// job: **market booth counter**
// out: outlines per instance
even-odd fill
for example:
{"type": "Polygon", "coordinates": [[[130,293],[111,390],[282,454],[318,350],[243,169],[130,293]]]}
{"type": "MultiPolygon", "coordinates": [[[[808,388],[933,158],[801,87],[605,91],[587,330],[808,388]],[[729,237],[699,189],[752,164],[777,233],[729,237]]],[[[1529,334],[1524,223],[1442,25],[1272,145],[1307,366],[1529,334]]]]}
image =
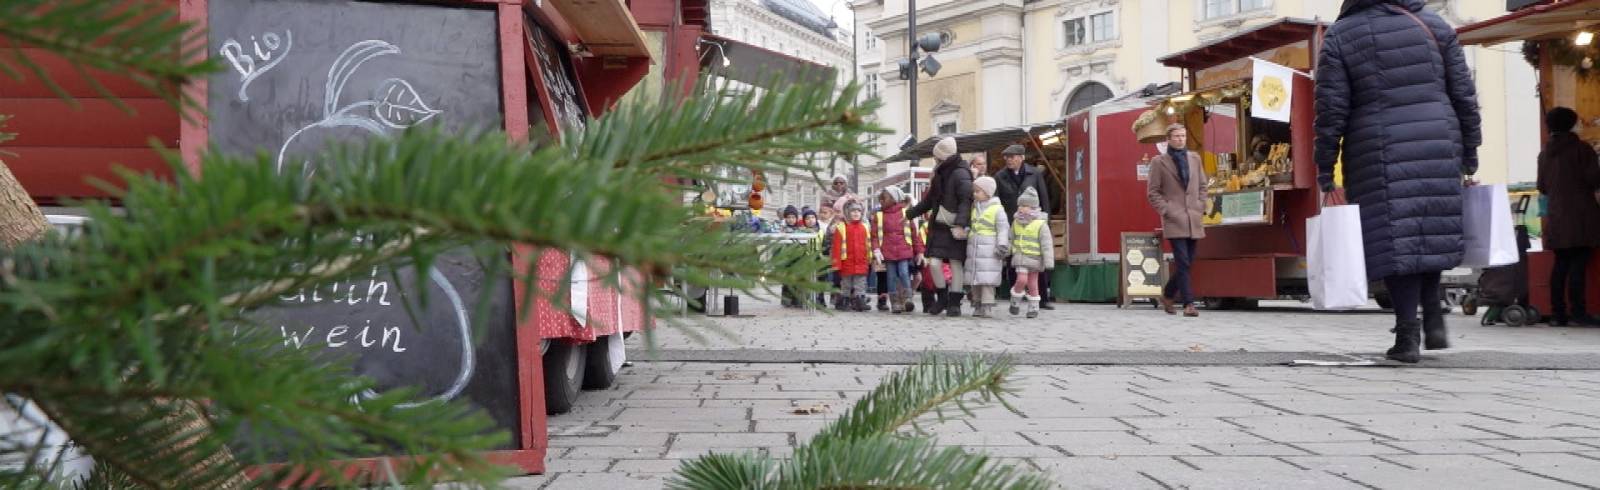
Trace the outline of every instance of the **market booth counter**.
{"type": "MultiPolygon", "coordinates": [[[[1307,74],[1313,67],[1324,23],[1294,19],[1282,20],[1159,60],[1166,66],[1184,69],[1188,91],[1166,99],[1139,120],[1139,128],[1165,127],[1171,122],[1182,122],[1190,131],[1190,149],[1201,154],[1209,181],[1206,232],[1192,270],[1194,293],[1210,307],[1252,307],[1258,300],[1307,295],[1305,257],[1306,219],[1318,213],[1317,169],[1313,160],[1314,83],[1307,74]]],[[[1154,140],[1164,139],[1164,130],[1154,140]]]]}
{"type": "MultiPolygon", "coordinates": [[[[1600,46],[1596,46],[1593,37],[1600,24],[1600,0],[1555,0],[1527,6],[1505,15],[1458,28],[1458,38],[1461,44],[1491,46],[1514,42],[1524,42],[1523,53],[1539,72],[1538,87],[1540,114],[1556,107],[1569,107],[1578,112],[1580,121],[1577,133],[1587,143],[1600,148],[1600,77],[1584,65],[1600,58],[1600,46]],[[1588,42],[1578,42],[1585,37],[1589,38],[1588,42]]],[[[1554,264],[1554,253],[1536,246],[1527,253],[1527,290],[1530,306],[1543,314],[1551,311],[1549,277],[1554,264]]],[[[1588,287],[1586,301],[1590,314],[1600,312],[1600,261],[1591,261],[1586,274],[1588,287]]],[[[1538,239],[1537,217],[1529,217],[1529,232],[1538,239]]],[[[1513,123],[1538,124],[1543,128],[1542,115],[1538,121],[1522,121],[1513,123]]],[[[1541,137],[1548,139],[1548,131],[1540,130],[1541,137]]],[[[1534,164],[1530,154],[1527,163],[1534,164]]]]}

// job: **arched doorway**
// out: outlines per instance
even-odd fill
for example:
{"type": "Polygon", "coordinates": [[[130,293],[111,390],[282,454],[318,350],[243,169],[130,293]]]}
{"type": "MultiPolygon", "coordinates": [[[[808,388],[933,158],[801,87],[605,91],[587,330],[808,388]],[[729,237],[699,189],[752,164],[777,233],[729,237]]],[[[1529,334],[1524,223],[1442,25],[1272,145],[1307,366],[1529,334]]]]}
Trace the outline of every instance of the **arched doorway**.
{"type": "Polygon", "coordinates": [[[1112,98],[1115,94],[1106,86],[1097,82],[1090,81],[1080,85],[1071,93],[1063,110],[1062,116],[1071,114],[1112,98]]]}

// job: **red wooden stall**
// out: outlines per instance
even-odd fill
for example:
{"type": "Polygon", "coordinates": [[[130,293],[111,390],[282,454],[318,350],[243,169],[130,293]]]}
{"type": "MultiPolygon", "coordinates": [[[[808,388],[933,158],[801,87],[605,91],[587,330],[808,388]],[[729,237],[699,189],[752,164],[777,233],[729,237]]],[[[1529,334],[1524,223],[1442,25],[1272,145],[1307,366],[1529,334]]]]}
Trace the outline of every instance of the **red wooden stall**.
{"type": "MultiPolygon", "coordinates": [[[[1187,93],[1171,98],[1157,108],[1172,107],[1179,111],[1174,117],[1184,117],[1184,109],[1196,107],[1185,102],[1243,88],[1247,100],[1254,58],[1268,60],[1305,73],[1294,76],[1291,115],[1284,141],[1271,141],[1290,144],[1288,176],[1278,172],[1283,179],[1214,194],[1259,192],[1265,213],[1258,219],[1235,219],[1240,217],[1217,215],[1218,222],[1207,221],[1207,238],[1201,242],[1193,271],[1194,293],[1212,306],[1249,305],[1256,300],[1305,295],[1305,220],[1318,212],[1317,170],[1313,161],[1314,84],[1307,74],[1314,66],[1324,23],[1287,18],[1159,60],[1166,66],[1184,69],[1187,93]]],[[[1251,117],[1239,101],[1223,101],[1238,117],[1222,117],[1220,125],[1214,110],[1208,122],[1198,122],[1193,113],[1186,114],[1191,136],[1203,130],[1208,173],[1217,173],[1215,161],[1228,156],[1237,168],[1252,151],[1251,144],[1258,133],[1265,135],[1267,124],[1251,117]],[[1231,132],[1214,128],[1219,125],[1237,129],[1231,132]]]]}
{"type": "MultiPolygon", "coordinates": [[[[687,95],[699,70],[698,43],[704,31],[707,13],[705,0],[440,0],[429,3],[493,10],[497,20],[502,128],[512,141],[545,140],[544,135],[529,135],[533,128],[562,128],[555,111],[547,73],[566,73],[577,90],[584,117],[602,115],[638,85],[654,67],[666,83],[675,83],[683,90],[672,97],[687,95]],[[546,35],[558,42],[562,67],[541,67],[535,38],[546,35]]],[[[6,146],[5,162],[36,201],[50,210],[72,199],[109,199],[109,194],[87,183],[95,178],[117,184],[113,169],[118,167],[156,176],[171,175],[166,162],[152,145],[177,149],[188,169],[203,176],[199,155],[208,145],[207,117],[180,118],[175,109],[121,75],[92,71],[87,73],[132,111],[119,109],[62,60],[34,48],[0,39],[0,49],[20,49],[32,56],[77,101],[64,101],[36,79],[0,78],[0,107],[13,116],[6,130],[20,135],[6,146]]],[[[532,307],[532,314],[516,328],[517,364],[521,421],[515,449],[492,452],[490,460],[515,466],[528,473],[543,473],[547,447],[544,369],[541,364],[541,348],[551,339],[578,345],[646,327],[644,312],[631,293],[605,287],[595,278],[586,297],[592,320],[586,326],[548,304],[517,305],[518,314],[532,307]]],[[[518,249],[512,259],[520,267],[535,259],[543,277],[556,277],[569,261],[566,252],[518,249]]],[[[167,0],[182,20],[207,28],[209,0],[167,0]]],[[[202,78],[184,88],[205,109],[208,82],[202,78]]],[[[610,269],[607,262],[589,264],[596,277],[610,269]]],[[[535,286],[550,292],[560,285],[555,281],[542,281],[535,286]]],[[[642,274],[625,270],[624,276],[643,281],[642,274]]],[[[519,303],[524,284],[519,281],[514,285],[519,303]]]]}

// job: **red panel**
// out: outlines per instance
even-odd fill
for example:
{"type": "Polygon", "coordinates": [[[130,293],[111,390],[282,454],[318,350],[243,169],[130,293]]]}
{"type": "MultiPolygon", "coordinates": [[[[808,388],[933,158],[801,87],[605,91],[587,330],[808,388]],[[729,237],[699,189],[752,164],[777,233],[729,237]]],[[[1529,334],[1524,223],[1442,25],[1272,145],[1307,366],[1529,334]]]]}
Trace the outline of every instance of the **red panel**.
{"type": "Polygon", "coordinates": [[[675,2],[671,0],[632,0],[629,5],[632,14],[639,25],[648,30],[663,30],[670,26],[676,16],[674,14],[675,2]]]}
{"type": "Polygon", "coordinates": [[[1294,187],[1302,189],[1316,189],[1317,168],[1314,159],[1314,140],[1315,136],[1314,123],[1315,114],[1314,103],[1315,96],[1313,80],[1302,76],[1294,76],[1294,91],[1296,95],[1291,102],[1291,156],[1294,166],[1294,187]]]}
{"type": "MultiPolygon", "coordinates": [[[[1277,297],[1276,284],[1275,258],[1270,257],[1252,257],[1233,259],[1200,259],[1195,262],[1191,270],[1194,293],[1196,297],[1233,298],[1273,298],[1277,297]]],[[[1199,248],[1203,250],[1208,246],[1208,241],[1202,241],[1199,248]]]]}
{"type": "Polygon", "coordinates": [[[541,251],[538,259],[537,276],[538,291],[534,299],[533,315],[541,337],[545,339],[555,339],[559,338],[588,342],[595,340],[594,332],[579,325],[575,319],[566,312],[567,308],[560,308],[551,303],[551,299],[559,292],[570,263],[570,255],[563,251],[546,249],[541,251]]]}
{"type": "Polygon", "coordinates": [[[56,99],[0,99],[0,105],[6,113],[15,115],[8,123],[7,131],[16,133],[18,137],[7,145],[44,147],[57,146],[65,147],[108,148],[149,147],[152,136],[162,145],[173,147],[178,143],[179,120],[176,110],[164,101],[157,99],[126,99],[121,102],[132,109],[131,113],[115,106],[109,101],[97,99],[80,99],[76,110],[69,102],[56,99]]]}
{"type": "Polygon", "coordinates": [[[698,26],[681,26],[678,30],[677,35],[671,38],[663,51],[666,58],[664,74],[665,82],[669,87],[674,86],[678,88],[681,97],[688,98],[692,93],[699,74],[699,53],[697,45],[703,33],[702,29],[698,26]]]}
{"type": "MultiPolygon", "coordinates": [[[[184,119],[180,118],[180,142],[179,147],[184,163],[193,175],[201,175],[200,162],[201,153],[209,145],[209,117],[205,117],[208,101],[208,78],[200,77],[190,81],[184,88],[185,94],[196,103],[194,116],[184,119]]],[[[181,0],[179,7],[179,17],[181,21],[193,24],[195,29],[202,31],[206,30],[208,25],[208,0],[181,0]]],[[[196,58],[203,58],[208,51],[203,45],[192,51],[196,58]]],[[[201,43],[205,42],[204,38],[197,36],[192,42],[201,43]]]]}
{"type": "Polygon", "coordinates": [[[136,171],[161,176],[170,176],[170,168],[166,162],[155,150],[147,148],[72,148],[50,147],[19,147],[5,146],[5,150],[16,155],[4,158],[5,163],[15,175],[30,195],[37,199],[50,200],[69,198],[107,197],[105,193],[89,185],[86,179],[95,178],[114,183],[120,182],[113,172],[113,168],[120,166],[136,171]]]}
{"type": "Polygon", "coordinates": [[[621,66],[608,68],[605,60],[598,58],[584,58],[575,61],[575,71],[582,85],[585,98],[592,115],[597,116],[609,110],[648,74],[651,64],[648,58],[628,58],[620,61],[614,60],[613,64],[621,62],[621,66]]]}
{"type": "Polygon", "coordinates": [[[1131,128],[1134,122],[1145,109],[1140,108],[1122,112],[1100,115],[1096,117],[1098,155],[1094,162],[1097,188],[1093,198],[1096,202],[1098,237],[1097,245],[1099,253],[1115,254],[1121,249],[1120,237],[1123,232],[1148,232],[1160,228],[1160,220],[1148,201],[1148,182],[1137,177],[1137,165],[1142,158],[1157,156],[1156,145],[1140,144],[1131,128]]]}
{"type": "MultiPolygon", "coordinates": [[[[513,287],[517,325],[516,334],[521,415],[528,423],[522,426],[526,428],[520,436],[520,447],[530,449],[538,454],[538,469],[529,471],[543,472],[543,462],[548,446],[548,432],[542,357],[539,353],[542,338],[532,306],[523,301],[529,282],[520,279],[513,282],[513,287]]],[[[516,246],[512,254],[512,270],[516,278],[527,272],[530,261],[535,259],[537,251],[530,246],[516,246]]]]}
{"type": "MultiPolygon", "coordinates": [[[[102,96],[85,78],[64,59],[45,50],[36,48],[27,48],[20,51],[48,74],[62,90],[73,97],[82,98],[98,98],[102,96]]],[[[22,70],[24,80],[18,81],[8,76],[0,77],[0,93],[7,98],[55,98],[59,96],[49,88],[40,77],[34,76],[30,71],[22,70]]],[[[157,96],[128,78],[97,70],[85,70],[87,74],[99,82],[105,90],[114,95],[126,98],[153,98],[157,96]]],[[[8,60],[13,59],[14,53],[7,52],[1,56],[8,60]]]]}
{"type": "Polygon", "coordinates": [[[526,91],[524,57],[525,41],[523,31],[523,16],[517,5],[502,4],[498,6],[498,19],[502,80],[501,85],[503,100],[503,123],[509,139],[514,143],[527,142],[529,123],[527,115],[528,95],[526,91]]]}
{"type": "Polygon", "coordinates": [[[1084,112],[1069,118],[1066,123],[1067,169],[1068,175],[1066,203],[1068,226],[1067,237],[1069,254],[1091,254],[1090,243],[1091,220],[1093,213],[1091,176],[1088,169],[1091,165],[1091,147],[1089,127],[1090,114],[1084,112]]]}
{"type": "MultiPolygon", "coordinates": [[[[1529,303],[1543,315],[1548,316],[1552,313],[1550,284],[1549,280],[1554,264],[1554,253],[1549,251],[1528,252],[1528,273],[1529,303]]],[[[1600,261],[1591,260],[1586,275],[1587,279],[1586,300],[1587,310],[1591,315],[1600,312],[1600,261]]]]}

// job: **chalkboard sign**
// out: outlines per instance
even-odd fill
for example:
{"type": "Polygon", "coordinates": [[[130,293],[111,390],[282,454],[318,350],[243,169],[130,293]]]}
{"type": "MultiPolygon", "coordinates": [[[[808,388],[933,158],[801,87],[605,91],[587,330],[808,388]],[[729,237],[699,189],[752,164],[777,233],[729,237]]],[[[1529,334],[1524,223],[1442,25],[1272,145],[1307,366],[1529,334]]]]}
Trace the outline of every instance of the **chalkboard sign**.
{"type": "Polygon", "coordinates": [[[554,114],[564,129],[582,129],[587,127],[587,116],[579,86],[573,82],[576,78],[571,70],[567,53],[561,48],[561,44],[554,39],[532,18],[528,17],[525,22],[528,27],[526,31],[528,40],[538,64],[537,71],[545,86],[554,114]]]}
{"type": "MultiPolygon", "coordinates": [[[[462,133],[502,127],[498,29],[495,9],[468,6],[329,0],[209,0],[209,53],[226,68],[208,81],[209,145],[231,154],[267,153],[279,164],[307,158],[333,141],[355,142],[397,135],[405,129],[427,123],[462,133]]],[[[500,448],[515,449],[521,427],[513,294],[509,276],[490,277],[470,253],[456,252],[440,259],[430,270],[371,270],[352,280],[321,285],[281,297],[283,306],[257,312],[261,323],[283,337],[283,348],[320,350],[319,356],[352,360],[357,373],[375,379],[379,391],[404,386],[417,387],[423,399],[466,400],[485,411],[508,436],[500,448]]],[[[301,178],[317,178],[314,163],[301,178]]]]}
{"type": "Polygon", "coordinates": [[[1120,306],[1125,307],[1132,304],[1134,299],[1151,299],[1161,297],[1164,283],[1165,267],[1160,238],[1152,233],[1136,233],[1124,232],[1121,236],[1121,242],[1119,288],[1120,306]]]}

